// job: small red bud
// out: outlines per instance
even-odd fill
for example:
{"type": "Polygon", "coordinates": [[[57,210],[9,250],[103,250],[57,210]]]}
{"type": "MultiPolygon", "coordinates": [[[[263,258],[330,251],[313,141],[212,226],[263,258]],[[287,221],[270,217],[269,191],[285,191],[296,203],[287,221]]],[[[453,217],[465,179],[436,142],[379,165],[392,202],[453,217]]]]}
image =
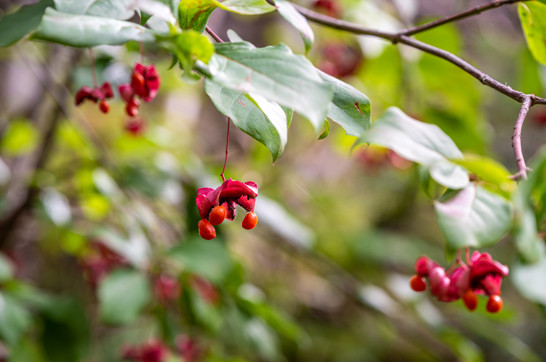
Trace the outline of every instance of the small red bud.
{"type": "Polygon", "coordinates": [[[473,311],[477,308],[477,304],[478,302],[476,293],[471,289],[468,289],[463,296],[463,301],[466,307],[469,311],[473,311]]]}
{"type": "Polygon", "coordinates": [[[210,240],[215,238],[216,236],[216,232],[214,227],[209,221],[205,219],[201,219],[198,224],[199,235],[204,239],[206,240],[210,240]]]}
{"type": "Polygon", "coordinates": [[[491,313],[495,313],[499,312],[502,308],[503,307],[503,303],[502,298],[498,295],[494,295],[490,296],[486,306],[487,311],[491,313]]]}
{"type": "Polygon", "coordinates": [[[212,225],[218,225],[222,223],[225,219],[227,215],[227,211],[225,207],[221,205],[213,208],[209,216],[209,220],[212,225]]]}
{"type": "Polygon", "coordinates": [[[410,285],[413,290],[417,292],[421,292],[425,290],[426,290],[426,284],[423,279],[419,276],[415,275],[410,279],[410,285]]]}
{"type": "Polygon", "coordinates": [[[101,100],[99,103],[99,109],[100,109],[102,113],[108,113],[110,108],[108,103],[104,100],[101,100]]]}
{"type": "Polygon", "coordinates": [[[258,217],[257,216],[254,212],[249,212],[245,217],[242,223],[242,227],[247,230],[250,230],[256,227],[258,221],[258,217]]]}

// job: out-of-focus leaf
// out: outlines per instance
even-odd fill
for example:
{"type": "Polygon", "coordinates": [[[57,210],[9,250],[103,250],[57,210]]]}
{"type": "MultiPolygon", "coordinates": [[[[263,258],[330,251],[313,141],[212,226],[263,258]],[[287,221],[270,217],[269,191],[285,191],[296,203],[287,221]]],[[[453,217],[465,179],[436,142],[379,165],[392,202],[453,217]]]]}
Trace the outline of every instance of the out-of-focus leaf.
{"type": "Polygon", "coordinates": [[[0,337],[10,345],[14,345],[17,344],[23,335],[30,326],[31,324],[31,314],[19,303],[21,302],[4,292],[0,294],[0,337]]]}
{"type": "Polygon", "coordinates": [[[31,5],[21,7],[17,12],[4,16],[0,18],[0,47],[6,47],[13,44],[38,27],[46,8],[52,5],[54,1],[48,0],[43,0],[31,5]]]}
{"type": "Polygon", "coordinates": [[[42,193],[41,198],[45,210],[48,216],[54,224],[58,226],[62,226],[67,224],[71,221],[72,217],[69,202],[67,198],[56,190],[52,188],[48,188],[42,193]]]}
{"type": "Polygon", "coordinates": [[[242,92],[221,86],[211,80],[207,80],[205,86],[205,90],[218,110],[226,116],[231,118],[233,122],[238,128],[266,146],[272,154],[274,163],[282,153],[287,141],[287,133],[288,123],[287,116],[279,105],[264,98],[258,95],[246,95],[242,92]]]}
{"type": "Polygon", "coordinates": [[[205,242],[200,239],[194,239],[184,242],[170,250],[169,257],[176,263],[185,270],[191,273],[195,273],[204,277],[213,283],[219,285],[225,280],[232,269],[234,264],[228,251],[222,244],[216,241],[209,241],[205,242]]]}
{"type": "Polygon", "coordinates": [[[275,8],[269,4],[264,0],[226,0],[221,2],[215,1],[218,7],[222,8],[224,10],[244,15],[257,15],[267,13],[275,10],[275,8]]]}
{"type": "Polygon", "coordinates": [[[14,266],[11,260],[8,258],[2,253],[0,253],[0,283],[2,283],[11,279],[12,279],[14,270],[14,266]]]}
{"type": "Polygon", "coordinates": [[[546,259],[543,253],[541,261],[534,264],[517,264],[511,268],[511,273],[513,280],[513,284],[523,296],[530,300],[541,304],[546,305],[546,259]]]}
{"type": "Polygon", "coordinates": [[[401,156],[411,161],[419,163],[428,168],[431,176],[436,182],[453,189],[460,189],[468,185],[468,174],[463,168],[449,161],[451,159],[462,159],[463,155],[450,138],[436,126],[420,122],[411,118],[395,107],[391,107],[373,123],[372,127],[358,140],[357,144],[365,143],[378,144],[393,150],[401,156]]]}
{"type": "Polygon", "coordinates": [[[248,320],[245,327],[245,333],[248,340],[257,350],[260,356],[265,360],[275,361],[280,359],[278,341],[275,334],[273,332],[263,321],[257,318],[253,318],[248,320]]]}
{"type": "Polygon", "coordinates": [[[145,42],[150,42],[155,40],[154,33],[150,30],[136,24],[125,21],[95,16],[64,14],[48,8],[43,16],[42,21],[34,36],[37,39],[45,40],[76,47],[90,47],[100,45],[120,45],[125,43],[130,40],[145,42]]]}
{"type": "Polygon", "coordinates": [[[135,8],[131,5],[135,3],[135,0],[100,0],[98,1],[94,1],[88,8],[86,12],[87,15],[117,19],[126,20],[131,18],[135,12],[135,8]]]}
{"type": "Polygon", "coordinates": [[[92,3],[96,2],[96,0],[54,0],[55,5],[55,9],[60,12],[72,14],[76,14],[80,15],[85,14],[92,3]]]}
{"type": "Polygon", "coordinates": [[[294,26],[300,35],[304,43],[306,54],[310,50],[314,41],[314,35],[312,30],[309,24],[305,18],[297,11],[291,3],[285,0],[276,0],[275,3],[277,10],[282,17],[293,26],[294,26]]]}
{"type": "Polygon", "coordinates": [[[138,0],[138,8],[143,12],[147,14],[151,15],[155,18],[160,18],[173,25],[176,21],[175,17],[170,7],[163,3],[159,1],[153,0],[138,0]]]}
{"type": "Polygon", "coordinates": [[[531,52],[537,61],[543,64],[546,64],[546,4],[535,1],[531,2],[521,3],[518,6],[518,13],[527,42],[527,44],[531,52]]]}
{"type": "MultiPolygon", "coordinates": [[[[170,37],[167,37],[160,43],[166,48],[175,54],[184,71],[184,76],[188,79],[192,79],[192,70],[196,61],[201,61],[207,64],[214,52],[214,47],[208,38],[193,30],[189,30],[170,37]]],[[[197,79],[201,78],[198,76],[193,76],[193,78],[197,79]]]]}
{"type": "Polygon", "coordinates": [[[104,322],[114,324],[126,324],[135,320],[139,314],[149,301],[151,296],[149,281],[143,274],[135,270],[116,270],[104,278],[98,288],[98,295],[101,317],[104,322]]]}
{"type": "Polygon", "coordinates": [[[11,172],[9,168],[0,156],[0,186],[6,185],[9,181],[11,177],[11,172]]]}
{"type": "Polygon", "coordinates": [[[511,174],[503,165],[488,157],[471,154],[465,154],[463,159],[451,160],[452,162],[462,166],[481,180],[487,182],[486,186],[492,186],[491,188],[503,196],[509,198],[511,193],[516,189],[516,182],[510,178],[511,174]]]}
{"type": "Polygon", "coordinates": [[[320,135],[318,139],[321,140],[327,137],[328,137],[330,130],[330,125],[328,120],[327,120],[324,125],[324,129],[320,135]]]}
{"type": "Polygon", "coordinates": [[[455,250],[465,246],[482,247],[496,243],[510,228],[512,219],[512,208],[510,203],[502,197],[488,191],[480,186],[471,183],[465,188],[448,195],[449,199],[435,202],[435,207],[440,227],[447,241],[448,249],[455,250]]]}
{"type": "Polygon", "coordinates": [[[246,42],[215,44],[216,52],[212,57],[207,68],[202,69],[208,76],[219,85],[246,93],[260,95],[271,101],[292,108],[310,120],[313,125],[318,136],[324,123],[333,94],[331,85],[324,81],[310,62],[302,56],[295,55],[284,45],[271,46],[263,48],[256,48],[246,42]]]}
{"type": "Polygon", "coordinates": [[[39,142],[39,134],[34,125],[27,120],[23,119],[17,119],[10,122],[0,142],[0,148],[3,154],[14,156],[25,154],[32,152],[39,142]]]}
{"type": "Polygon", "coordinates": [[[348,84],[323,72],[320,72],[321,78],[330,84],[334,91],[334,95],[332,101],[329,105],[327,117],[331,120],[339,124],[346,131],[347,135],[360,137],[370,126],[370,115],[371,109],[370,102],[367,96],[348,84]]]}

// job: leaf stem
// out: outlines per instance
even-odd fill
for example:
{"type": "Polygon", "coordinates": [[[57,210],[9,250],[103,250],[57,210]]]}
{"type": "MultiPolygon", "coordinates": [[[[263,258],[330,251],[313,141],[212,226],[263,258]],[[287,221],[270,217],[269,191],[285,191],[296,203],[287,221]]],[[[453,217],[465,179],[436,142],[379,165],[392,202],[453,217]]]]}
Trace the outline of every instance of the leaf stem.
{"type": "Polygon", "coordinates": [[[229,137],[230,125],[231,121],[230,117],[227,117],[227,126],[226,139],[225,156],[224,165],[221,173],[222,181],[225,182],[225,177],[224,175],[227,163],[227,161],[229,150],[229,137]]]}

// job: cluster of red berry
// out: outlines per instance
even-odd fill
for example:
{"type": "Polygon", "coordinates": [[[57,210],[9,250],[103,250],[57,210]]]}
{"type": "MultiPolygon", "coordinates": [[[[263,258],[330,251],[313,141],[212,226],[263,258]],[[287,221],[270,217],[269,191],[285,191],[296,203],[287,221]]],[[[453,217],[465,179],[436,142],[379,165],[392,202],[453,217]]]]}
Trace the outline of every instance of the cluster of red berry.
{"type": "Polygon", "coordinates": [[[174,351],[170,350],[168,346],[163,341],[155,339],[151,340],[140,345],[125,347],[122,353],[122,358],[125,360],[139,362],[164,362],[174,360],[176,355],[182,357],[185,362],[191,362],[199,360],[202,356],[204,351],[202,347],[198,344],[196,340],[186,335],[180,335],[176,338],[174,351]]]}
{"type": "Polygon", "coordinates": [[[500,293],[502,279],[508,275],[508,267],[492,259],[491,254],[475,251],[469,261],[468,254],[466,264],[458,257],[456,263],[447,271],[435,262],[425,256],[418,258],[415,264],[416,275],[411,278],[410,285],[413,290],[419,292],[426,290],[427,286],[424,279],[428,278],[431,294],[435,295],[441,302],[451,302],[462,298],[465,305],[470,311],[475,310],[478,302],[477,295],[481,294],[489,297],[486,308],[489,313],[497,313],[502,309],[503,303],[500,293]]]}
{"type": "Polygon", "coordinates": [[[242,223],[243,228],[248,230],[252,229],[257,225],[258,217],[254,212],[255,200],[258,194],[258,188],[256,183],[249,181],[244,183],[240,181],[228,179],[215,189],[209,188],[200,188],[197,192],[196,203],[201,219],[198,224],[199,235],[206,240],[210,240],[216,237],[216,231],[214,226],[222,223],[225,219],[234,220],[237,205],[239,205],[248,211],[242,223]]]}

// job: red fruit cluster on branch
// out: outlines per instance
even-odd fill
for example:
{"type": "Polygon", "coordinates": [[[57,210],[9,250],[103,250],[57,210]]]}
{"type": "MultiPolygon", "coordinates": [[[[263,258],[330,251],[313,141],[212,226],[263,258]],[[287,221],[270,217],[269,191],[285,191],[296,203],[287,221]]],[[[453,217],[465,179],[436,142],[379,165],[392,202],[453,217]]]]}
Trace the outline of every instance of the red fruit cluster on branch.
{"type": "Polygon", "coordinates": [[[508,267],[492,259],[491,254],[475,251],[466,265],[458,258],[456,264],[447,271],[435,262],[425,256],[420,257],[415,264],[416,275],[411,278],[410,285],[413,290],[420,292],[426,290],[425,279],[428,279],[430,292],[443,302],[451,302],[462,298],[465,305],[471,311],[477,308],[477,294],[490,296],[486,307],[488,312],[495,313],[501,311],[503,303],[500,294],[501,280],[509,274],[508,267]]]}
{"type": "Polygon", "coordinates": [[[140,99],[146,102],[151,101],[157,94],[160,83],[160,78],[156,70],[154,65],[144,66],[142,64],[136,63],[133,71],[130,84],[123,84],[118,87],[121,98],[127,103],[125,109],[128,116],[133,117],[138,115],[140,103],[140,99]]]}
{"type": "Polygon", "coordinates": [[[201,219],[198,226],[200,236],[209,241],[217,236],[214,226],[222,223],[225,219],[234,220],[237,205],[239,205],[249,212],[245,217],[242,224],[243,228],[249,230],[254,228],[257,224],[258,219],[254,211],[255,203],[255,199],[258,195],[258,187],[256,183],[249,181],[244,183],[240,181],[228,179],[215,189],[209,188],[200,188],[197,192],[196,203],[201,219]]]}
{"type": "Polygon", "coordinates": [[[109,106],[105,99],[113,98],[113,93],[112,88],[109,82],[104,82],[101,86],[96,88],[92,88],[85,86],[79,89],[75,96],[75,105],[78,106],[86,100],[89,100],[95,103],[99,101],[99,109],[104,113],[108,113],[109,109],[109,106]]]}
{"type": "Polygon", "coordinates": [[[123,355],[123,359],[126,360],[140,362],[161,362],[166,361],[168,350],[167,346],[163,342],[159,340],[153,340],[139,346],[134,346],[128,347],[124,350],[123,355]]]}

